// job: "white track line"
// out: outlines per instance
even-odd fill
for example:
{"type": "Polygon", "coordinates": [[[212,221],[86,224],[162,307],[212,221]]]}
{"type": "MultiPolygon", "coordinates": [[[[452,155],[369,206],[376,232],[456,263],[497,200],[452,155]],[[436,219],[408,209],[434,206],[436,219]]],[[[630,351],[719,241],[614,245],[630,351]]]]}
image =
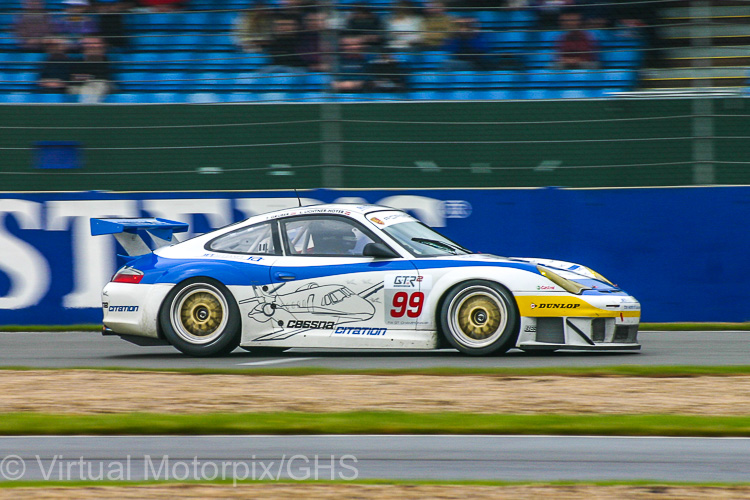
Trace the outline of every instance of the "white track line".
{"type": "Polygon", "coordinates": [[[238,364],[237,366],[256,366],[276,364],[310,360],[314,358],[283,358],[285,359],[280,359],[260,361],[243,363],[238,364]]]}

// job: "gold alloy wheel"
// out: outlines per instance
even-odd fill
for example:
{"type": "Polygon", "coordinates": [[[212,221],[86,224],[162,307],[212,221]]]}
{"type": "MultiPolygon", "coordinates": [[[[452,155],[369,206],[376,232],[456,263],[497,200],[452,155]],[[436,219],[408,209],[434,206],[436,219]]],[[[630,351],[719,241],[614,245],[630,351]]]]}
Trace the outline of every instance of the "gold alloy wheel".
{"type": "Polygon", "coordinates": [[[480,348],[488,346],[495,342],[504,333],[508,320],[508,312],[506,304],[502,297],[494,289],[484,286],[472,286],[460,292],[450,303],[448,316],[451,332],[455,340],[463,345],[473,348],[480,348]]]}
{"type": "Polygon", "coordinates": [[[501,319],[501,313],[496,303],[485,296],[481,295],[474,295],[460,304],[457,314],[458,325],[463,333],[470,338],[477,340],[482,340],[487,338],[495,331],[496,331],[501,319]]]}
{"type": "Polygon", "coordinates": [[[228,320],[227,316],[228,306],[225,298],[216,288],[207,284],[196,283],[185,288],[175,298],[172,304],[172,324],[176,333],[184,340],[192,344],[206,344],[218,338],[223,332],[228,320]]]}

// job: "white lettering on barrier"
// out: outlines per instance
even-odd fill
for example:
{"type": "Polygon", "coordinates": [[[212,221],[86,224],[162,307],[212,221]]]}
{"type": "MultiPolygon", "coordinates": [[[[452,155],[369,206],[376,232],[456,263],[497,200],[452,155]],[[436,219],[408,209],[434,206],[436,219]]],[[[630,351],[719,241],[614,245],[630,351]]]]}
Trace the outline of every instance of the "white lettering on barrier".
{"type": "Polygon", "coordinates": [[[101,290],[115,270],[115,243],[113,238],[92,238],[90,234],[90,217],[134,217],[139,215],[136,200],[55,200],[47,202],[47,229],[55,231],[72,231],[73,269],[74,290],[63,297],[63,308],[88,308],[99,307],[101,300],[101,290]]]}
{"type": "Polygon", "coordinates": [[[412,211],[416,217],[426,224],[432,227],[443,227],[446,225],[443,207],[443,201],[433,198],[421,196],[405,195],[397,195],[384,198],[378,202],[378,204],[399,209],[412,211]]]}
{"type": "Polygon", "coordinates": [[[257,215],[267,213],[273,211],[298,207],[300,203],[304,206],[323,203],[321,201],[310,198],[301,198],[299,201],[295,198],[236,198],[235,203],[236,209],[243,213],[244,217],[248,218],[257,215]]]}
{"type": "MultiPolygon", "coordinates": [[[[9,292],[0,299],[0,309],[20,309],[37,305],[50,289],[50,271],[48,262],[39,250],[7,231],[2,219],[9,215],[14,217],[22,230],[70,231],[72,244],[73,290],[63,297],[62,308],[99,308],[101,300],[101,290],[115,269],[115,243],[113,238],[91,238],[90,233],[90,217],[135,217],[143,215],[139,205],[152,216],[192,223],[194,214],[205,214],[212,229],[232,223],[232,205],[246,217],[284,208],[292,208],[298,205],[296,198],[281,198],[152,199],[142,200],[51,200],[46,202],[46,225],[42,219],[43,204],[21,199],[0,199],[0,271],[6,274],[12,283],[9,292]]],[[[434,227],[445,227],[443,201],[433,198],[409,195],[385,197],[378,204],[411,211],[425,223],[434,227]]],[[[363,197],[344,197],[335,202],[368,203],[363,197]]],[[[302,198],[302,205],[318,204],[322,201],[310,198],[302,198]]]]}
{"type": "Polygon", "coordinates": [[[27,200],[13,199],[0,199],[0,271],[4,272],[10,279],[11,285],[7,294],[0,298],[0,309],[19,309],[36,305],[49,290],[50,280],[50,273],[49,266],[45,258],[36,248],[6,231],[4,220],[10,215],[15,218],[20,228],[26,230],[42,230],[41,204],[27,200]]]}

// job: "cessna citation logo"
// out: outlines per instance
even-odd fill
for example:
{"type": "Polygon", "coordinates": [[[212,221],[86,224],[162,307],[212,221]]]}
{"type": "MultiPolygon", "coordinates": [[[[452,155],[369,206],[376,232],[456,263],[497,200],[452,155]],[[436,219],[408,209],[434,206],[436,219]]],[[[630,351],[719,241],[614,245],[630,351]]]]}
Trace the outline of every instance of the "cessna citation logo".
{"type": "Polygon", "coordinates": [[[580,304],[576,303],[560,304],[553,304],[555,303],[547,304],[540,304],[538,305],[531,302],[530,307],[531,309],[540,308],[540,309],[544,308],[551,309],[572,309],[580,307],[580,304]]]}

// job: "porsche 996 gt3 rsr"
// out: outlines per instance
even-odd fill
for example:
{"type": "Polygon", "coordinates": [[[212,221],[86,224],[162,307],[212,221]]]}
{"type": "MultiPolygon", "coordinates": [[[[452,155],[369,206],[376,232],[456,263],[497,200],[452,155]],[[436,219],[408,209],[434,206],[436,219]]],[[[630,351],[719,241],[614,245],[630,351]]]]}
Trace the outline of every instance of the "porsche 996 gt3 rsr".
{"type": "Polygon", "coordinates": [[[528,350],[580,349],[585,350],[638,349],[637,334],[640,315],[639,302],[599,274],[584,266],[561,261],[474,254],[404,212],[383,206],[338,204],[303,207],[262,214],[180,243],[174,233],[187,231],[187,224],[161,219],[91,219],[92,235],[113,234],[128,254],[126,263],[103,289],[104,331],[142,345],[169,344],[192,356],[221,355],[239,346],[253,352],[307,348],[433,349],[451,346],[470,356],[502,353],[513,347],[528,350]]]}

